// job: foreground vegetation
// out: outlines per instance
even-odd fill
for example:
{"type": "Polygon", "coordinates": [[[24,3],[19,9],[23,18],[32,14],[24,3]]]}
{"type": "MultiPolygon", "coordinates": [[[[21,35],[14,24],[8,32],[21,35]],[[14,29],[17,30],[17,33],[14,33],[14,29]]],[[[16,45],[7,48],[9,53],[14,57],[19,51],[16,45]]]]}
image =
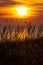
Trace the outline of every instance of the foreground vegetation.
{"type": "Polygon", "coordinates": [[[30,22],[29,25],[26,26],[28,27],[20,26],[20,28],[18,24],[17,26],[13,28],[9,26],[8,27],[4,26],[5,27],[1,26],[0,27],[0,65],[43,65],[43,24],[40,24],[40,26],[34,25],[33,27],[31,24],[30,22]]]}
{"type": "Polygon", "coordinates": [[[37,39],[33,39],[22,41],[17,41],[11,42],[7,41],[3,42],[0,43],[0,65],[43,65],[43,37],[41,37],[37,39]]]}
{"type": "Polygon", "coordinates": [[[13,42],[18,40],[23,41],[27,39],[27,40],[32,39],[40,39],[38,38],[43,37],[43,24],[40,24],[40,26],[35,25],[33,26],[31,25],[31,21],[27,27],[25,26],[19,26],[19,25],[15,27],[13,27],[7,26],[9,27],[5,26],[0,26],[0,42],[10,41],[10,42],[14,41],[13,42]]]}

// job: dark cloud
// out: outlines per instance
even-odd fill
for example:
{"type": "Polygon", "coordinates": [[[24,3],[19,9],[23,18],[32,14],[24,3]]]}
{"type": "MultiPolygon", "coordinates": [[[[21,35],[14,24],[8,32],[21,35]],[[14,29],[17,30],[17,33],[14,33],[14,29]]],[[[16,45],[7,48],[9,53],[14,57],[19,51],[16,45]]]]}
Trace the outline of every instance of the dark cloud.
{"type": "Polygon", "coordinates": [[[0,7],[12,6],[13,5],[18,4],[22,4],[24,3],[18,2],[17,2],[10,0],[0,0],[0,7]]]}
{"type": "Polygon", "coordinates": [[[0,16],[10,15],[12,14],[6,13],[0,13],[0,16]]]}
{"type": "Polygon", "coordinates": [[[4,18],[12,15],[9,13],[0,13],[0,18],[4,18]]]}
{"type": "Polygon", "coordinates": [[[36,3],[33,5],[39,6],[43,6],[43,3],[36,3]]]}
{"type": "Polygon", "coordinates": [[[12,0],[0,0],[0,7],[4,7],[11,6],[17,4],[25,4],[31,6],[43,6],[43,3],[40,3],[30,4],[18,2],[16,2],[12,0]]]}
{"type": "Polygon", "coordinates": [[[35,3],[33,4],[28,4],[31,6],[43,6],[43,3],[35,3]]]}

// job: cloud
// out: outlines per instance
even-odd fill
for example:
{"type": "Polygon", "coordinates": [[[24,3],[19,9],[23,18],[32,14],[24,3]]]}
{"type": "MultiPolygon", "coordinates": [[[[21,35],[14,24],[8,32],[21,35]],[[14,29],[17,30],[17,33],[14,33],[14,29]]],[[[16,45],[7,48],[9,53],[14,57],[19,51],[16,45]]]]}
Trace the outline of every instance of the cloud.
{"type": "Polygon", "coordinates": [[[9,13],[0,13],[0,18],[3,18],[11,16],[11,14],[9,13]]]}
{"type": "Polygon", "coordinates": [[[24,3],[18,2],[17,2],[10,0],[0,0],[0,7],[4,7],[11,6],[17,4],[22,4],[24,3]]]}
{"type": "Polygon", "coordinates": [[[13,6],[11,5],[20,4],[25,4],[31,6],[43,6],[43,3],[35,3],[31,4],[30,2],[30,4],[23,2],[16,1],[12,0],[0,0],[0,7],[13,6]]]}
{"type": "Polygon", "coordinates": [[[28,4],[31,6],[43,6],[43,3],[35,3],[33,4],[28,4]]]}
{"type": "Polygon", "coordinates": [[[0,13],[0,16],[10,15],[10,13],[0,13]]]}
{"type": "Polygon", "coordinates": [[[36,3],[30,4],[23,2],[16,1],[12,0],[0,0],[0,7],[7,7],[18,4],[25,4],[29,6],[43,6],[43,3],[36,3]]]}

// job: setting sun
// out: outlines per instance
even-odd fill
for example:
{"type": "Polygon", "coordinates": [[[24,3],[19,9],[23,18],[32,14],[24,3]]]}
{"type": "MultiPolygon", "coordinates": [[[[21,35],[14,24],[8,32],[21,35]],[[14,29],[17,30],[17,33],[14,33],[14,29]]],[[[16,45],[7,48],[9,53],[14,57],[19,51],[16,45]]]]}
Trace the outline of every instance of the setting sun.
{"type": "Polygon", "coordinates": [[[18,5],[20,6],[15,6],[15,9],[16,10],[13,10],[14,8],[12,9],[13,11],[11,12],[13,12],[13,16],[15,16],[17,18],[27,18],[34,15],[34,13],[37,13],[32,10],[34,9],[29,6],[23,5],[18,5]]]}
{"type": "Polygon", "coordinates": [[[21,19],[25,18],[32,17],[36,14],[37,14],[37,12],[33,10],[36,9],[29,6],[23,5],[14,5],[16,6],[9,7],[5,8],[7,7],[1,9],[0,12],[4,14],[5,15],[1,17],[6,18],[23,18],[21,19]],[[8,15],[7,16],[7,14],[8,14],[8,15]]]}
{"type": "Polygon", "coordinates": [[[16,8],[18,15],[23,16],[25,16],[27,13],[27,8],[23,6],[18,7],[16,8]]]}

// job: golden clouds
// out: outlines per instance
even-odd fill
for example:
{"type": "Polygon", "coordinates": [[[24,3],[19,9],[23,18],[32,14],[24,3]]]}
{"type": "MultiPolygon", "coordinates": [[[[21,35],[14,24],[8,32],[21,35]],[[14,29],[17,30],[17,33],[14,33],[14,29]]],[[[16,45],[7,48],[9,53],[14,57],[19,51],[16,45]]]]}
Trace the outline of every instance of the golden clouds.
{"type": "Polygon", "coordinates": [[[38,3],[43,3],[43,0],[15,0],[13,1],[20,2],[27,4],[38,3]]]}

